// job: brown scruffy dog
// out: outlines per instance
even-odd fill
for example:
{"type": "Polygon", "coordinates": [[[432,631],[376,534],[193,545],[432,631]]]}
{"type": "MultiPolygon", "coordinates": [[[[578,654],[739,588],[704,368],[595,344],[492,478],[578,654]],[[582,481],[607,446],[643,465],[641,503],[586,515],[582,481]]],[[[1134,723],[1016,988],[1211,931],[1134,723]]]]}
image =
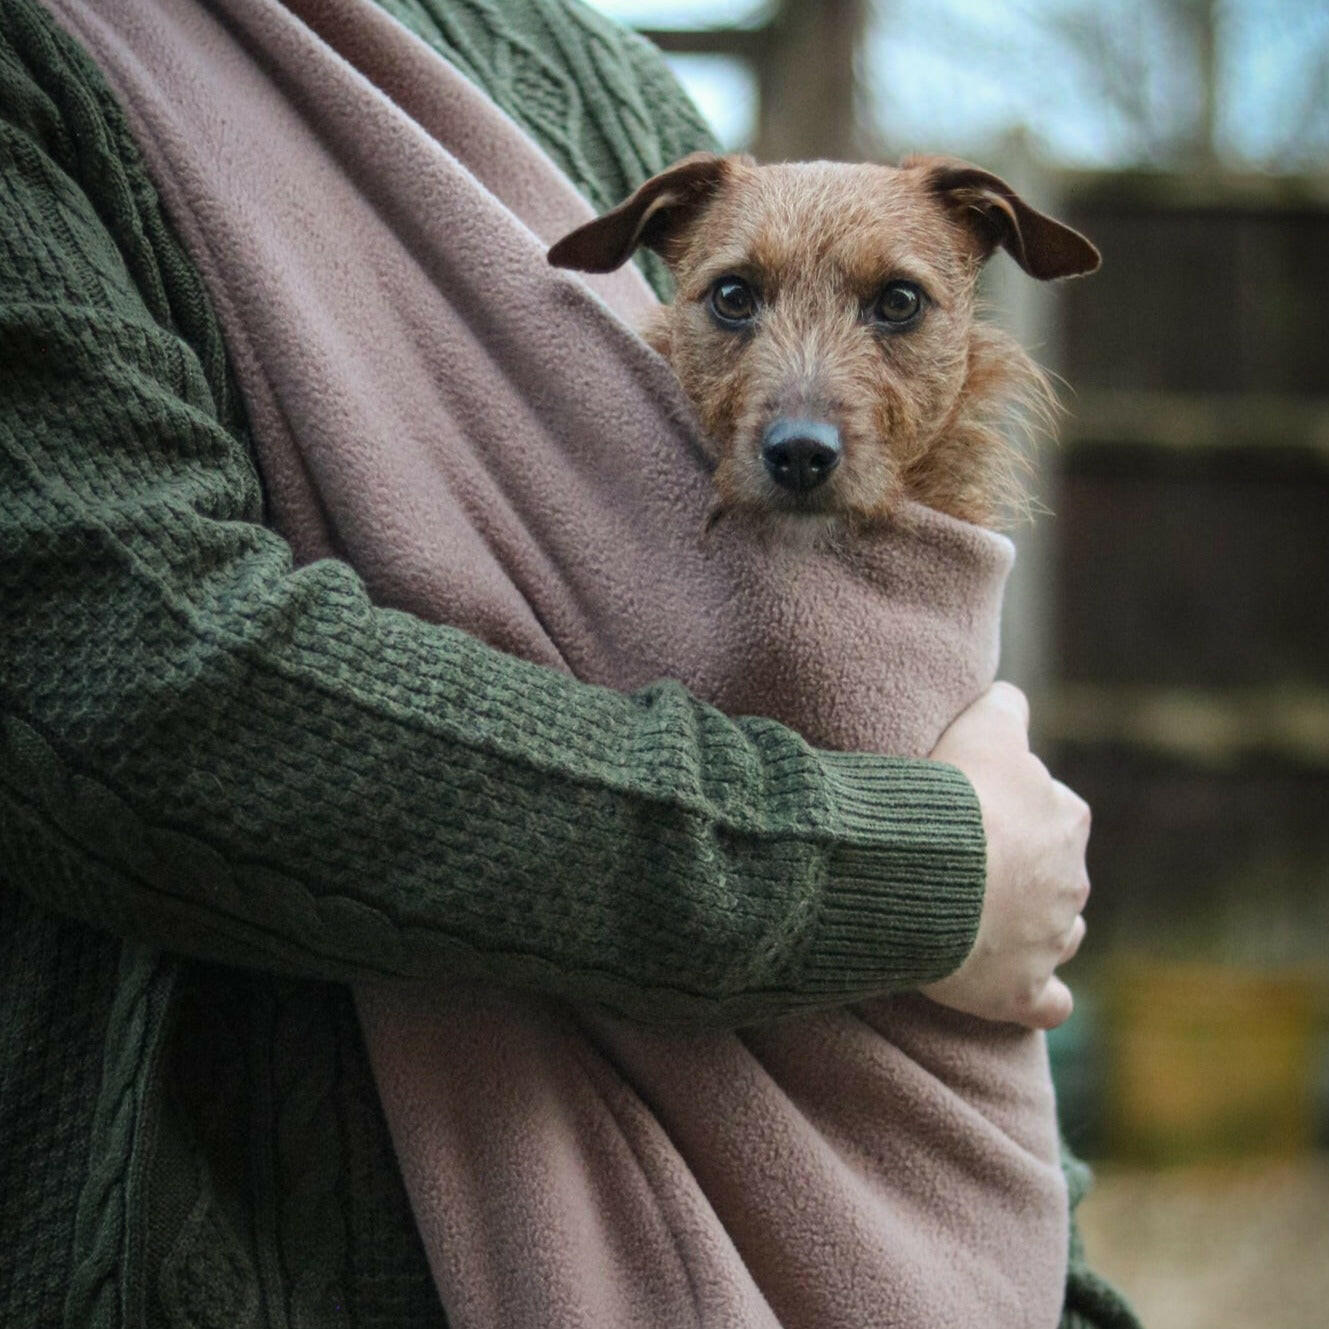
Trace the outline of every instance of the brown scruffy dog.
{"type": "Polygon", "coordinates": [[[902,499],[912,499],[965,520],[992,526],[1022,506],[1020,427],[1047,426],[1056,404],[1045,377],[1010,336],[975,319],[975,283],[982,264],[999,245],[1040,281],[1091,272],[1100,264],[1096,247],[1076,232],[1030,207],[996,176],[966,163],[934,157],[911,157],[897,167],[822,162],[760,165],[745,157],[696,154],[649,180],[620,206],[562,238],[548,253],[552,265],[592,272],[612,271],[643,244],[663,255],[675,278],[677,296],[642,329],[648,342],[671,363],[698,414],[715,459],[716,517],[730,511],[835,518],[857,524],[887,519],[902,499]]]}

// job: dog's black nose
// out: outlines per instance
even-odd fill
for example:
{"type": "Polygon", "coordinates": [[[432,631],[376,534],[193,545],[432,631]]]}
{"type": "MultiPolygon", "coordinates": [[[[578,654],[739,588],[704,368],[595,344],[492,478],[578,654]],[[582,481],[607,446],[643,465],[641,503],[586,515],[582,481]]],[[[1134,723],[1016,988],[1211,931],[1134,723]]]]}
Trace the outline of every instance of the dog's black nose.
{"type": "Polygon", "coordinates": [[[838,429],[826,422],[782,419],[768,426],[762,439],[762,458],[770,475],[777,484],[793,492],[802,493],[816,488],[824,482],[839,463],[842,451],[838,429]]]}

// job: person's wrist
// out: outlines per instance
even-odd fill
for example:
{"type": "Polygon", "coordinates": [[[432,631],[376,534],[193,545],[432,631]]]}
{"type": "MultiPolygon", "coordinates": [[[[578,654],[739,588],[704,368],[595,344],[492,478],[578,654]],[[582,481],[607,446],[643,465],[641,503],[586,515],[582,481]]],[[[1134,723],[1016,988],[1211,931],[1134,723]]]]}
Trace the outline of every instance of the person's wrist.
{"type": "Polygon", "coordinates": [[[961,964],[973,944],[981,914],[986,871],[986,847],[980,807],[972,785],[960,771],[943,763],[884,758],[860,754],[820,753],[836,836],[828,852],[818,919],[801,964],[803,987],[850,997],[915,987],[950,973],[961,964]]]}

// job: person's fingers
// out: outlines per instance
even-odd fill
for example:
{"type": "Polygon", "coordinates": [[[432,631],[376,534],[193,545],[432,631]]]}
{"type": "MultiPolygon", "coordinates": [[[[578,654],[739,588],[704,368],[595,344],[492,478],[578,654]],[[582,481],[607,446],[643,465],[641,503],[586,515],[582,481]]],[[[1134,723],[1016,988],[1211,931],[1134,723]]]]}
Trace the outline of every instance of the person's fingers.
{"type": "Polygon", "coordinates": [[[1064,1023],[1072,1014],[1074,1003],[1070,989],[1060,979],[1052,977],[1021,1023],[1032,1028],[1050,1030],[1064,1023]]]}

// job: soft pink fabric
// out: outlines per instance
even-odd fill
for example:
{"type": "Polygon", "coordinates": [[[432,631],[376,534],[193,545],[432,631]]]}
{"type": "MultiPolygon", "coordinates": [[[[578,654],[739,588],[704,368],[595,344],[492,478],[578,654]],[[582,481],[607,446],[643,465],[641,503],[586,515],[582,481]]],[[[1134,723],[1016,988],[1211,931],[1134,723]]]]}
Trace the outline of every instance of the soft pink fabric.
{"type": "MultiPolygon", "coordinates": [[[[252,419],[275,518],[303,561],[332,553],[355,564],[379,602],[466,627],[498,646],[615,687],[672,675],[729,710],[778,715],[822,745],[921,754],[995,671],[998,603],[1012,552],[1004,539],[915,508],[898,528],[845,550],[789,551],[725,526],[701,539],[709,478],[670,372],[630,330],[653,298],[632,270],[587,283],[545,266],[545,246],[590,213],[548,160],[468,82],[367,0],[98,0],[55,0],[55,10],[92,51],[125,103],[166,202],[217,302],[252,419]]],[[[472,985],[388,985],[356,994],[388,1121],[443,1301],[455,1329],[724,1326],[1023,1326],[1045,1329],[1059,1319],[1068,1219],[1044,1046],[1040,1036],[961,1017],[912,995],[733,1034],[661,1034],[564,1003],[472,985]]]]}

